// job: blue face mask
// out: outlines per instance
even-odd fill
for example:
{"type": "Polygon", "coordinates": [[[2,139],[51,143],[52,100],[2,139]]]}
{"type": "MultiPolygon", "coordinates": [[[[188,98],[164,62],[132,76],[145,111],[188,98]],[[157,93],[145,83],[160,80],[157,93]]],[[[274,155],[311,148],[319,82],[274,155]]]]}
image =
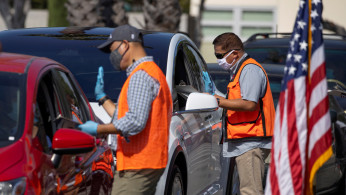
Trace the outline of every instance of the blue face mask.
{"type": "Polygon", "coordinates": [[[110,57],[110,61],[113,66],[114,69],[118,71],[119,70],[121,70],[120,63],[123,57],[118,51],[120,47],[123,42],[121,42],[121,43],[115,50],[111,52],[110,57]]]}

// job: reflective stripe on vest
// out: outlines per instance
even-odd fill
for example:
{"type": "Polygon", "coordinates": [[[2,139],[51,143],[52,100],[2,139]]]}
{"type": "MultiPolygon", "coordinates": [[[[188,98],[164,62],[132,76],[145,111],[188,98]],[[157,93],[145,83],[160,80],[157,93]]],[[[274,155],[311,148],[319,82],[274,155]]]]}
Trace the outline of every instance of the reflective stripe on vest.
{"type": "Polygon", "coordinates": [[[117,171],[133,169],[158,169],[165,168],[168,160],[168,141],[170,121],[172,116],[172,100],[170,90],[166,81],[166,77],[155,63],[151,61],[152,62],[143,62],[136,67],[125,82],[120,93],[118,105],[118,118],[123,118],[128,110],[127,93],[130,79],[134,73],[139,70],[143,70],[159,82],[160,86],[158,94],[152,103],[151,111],[150,111],[145,128],[138,134],[130,137],[130,142],[127,142],[123,137],[118,135],[118,146],[116,155],[117,157],[117,171]]]}
{"type": "Polygon", "coordinates": [[[263,71],[265,75],[267,80],[266,85],[266,91],[264,96],[259,101],[257,105],[257,109],[254,111],[235,111],[227,110],[227,139],[255,138],[260,137],[269,137],[273,135],[274,122],[275,118],[275,112],[273,100],[268,78],[266,73],[262,66],[258,62],[251,58],[249,58],[243,62],[239,69],[235,74],[234,80],[229,83],[227,88],[228,92],[228,99],[241,99],[241,87],[239,82],[240,74],[244,67],[248,64],[254,64],[260,67],[263,71]]]}

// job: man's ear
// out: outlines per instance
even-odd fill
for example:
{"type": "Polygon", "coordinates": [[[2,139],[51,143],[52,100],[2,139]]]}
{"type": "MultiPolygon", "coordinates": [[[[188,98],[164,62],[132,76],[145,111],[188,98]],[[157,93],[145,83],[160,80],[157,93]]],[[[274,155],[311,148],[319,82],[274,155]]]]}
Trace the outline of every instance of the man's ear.
{"type": "Polygon", "coordinates": [[[125,40],[123,40],[124,48],[124,50],[127,50],[128,49],[130,44],[129,45],[129,41],[125,40]]]}

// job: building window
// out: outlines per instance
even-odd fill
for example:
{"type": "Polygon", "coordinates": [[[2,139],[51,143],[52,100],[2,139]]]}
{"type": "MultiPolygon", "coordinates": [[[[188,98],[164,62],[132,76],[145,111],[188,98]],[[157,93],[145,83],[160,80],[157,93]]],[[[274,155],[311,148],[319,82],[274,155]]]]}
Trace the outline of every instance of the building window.
{"type": "Polygon", "coordinates": [[[253,21],[268,22],[272,22],[274,21],[273,12],[271,11],[243,11],[242,14],[242,21],[253,21]]]}
{"type": "Polygon", "coordinates": [[[202,20],[201,22],[203,39],[202,41],[200,50],[208,63],[217,61],[213,55],[213,48],[212,41],[219,35],[225,32],[233,32],[238,35],[241,39],[243,41],[247,40],[250,36],[256,33],[262,33],[266,32],[270,33],[276,31],[276,9],[273,7],[253,7],[219,6],[206,6],[202,14],[202,20]]]}
{"type": "Polygon", "coordinates": [[[213,37],[214,37],[225,32],[230,32],[232,31],[232,27],[228,26],[206,26],[202,28],[202,32],[204,36],[213,37]]]}
{"type": "Polygon", "coordinates": [[[269,32],[275,32],[276,24],[276,16],[274,8],[265,8],[243,7],[235,7],[206,7],[202,14],[202,25],[203,41],[211,41],[218,35],[222,33],[231,31],[237,34],[244,41],[250,36],[254,33],[269,32]]]}
{"type": "Polygon", "coordinates": [[[212,20],[224,21],[233,20],[233,14],[232,10],[226,11],[221,11],[205,10],[202,14],[202,19],[205,20],[212,20]]]}

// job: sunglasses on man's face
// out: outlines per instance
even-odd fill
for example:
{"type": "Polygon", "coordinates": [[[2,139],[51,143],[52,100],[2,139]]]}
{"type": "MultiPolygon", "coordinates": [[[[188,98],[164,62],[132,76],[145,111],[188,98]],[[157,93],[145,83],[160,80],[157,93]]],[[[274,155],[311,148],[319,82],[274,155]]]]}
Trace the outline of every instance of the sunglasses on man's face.
{"type": "Polygon", "coordinates": [[[222,59],[225,55],[234,50],[240,50],[238,49],[232,49],[224,53],[215,53],[216,58],[218,59],[222,59]]]}

